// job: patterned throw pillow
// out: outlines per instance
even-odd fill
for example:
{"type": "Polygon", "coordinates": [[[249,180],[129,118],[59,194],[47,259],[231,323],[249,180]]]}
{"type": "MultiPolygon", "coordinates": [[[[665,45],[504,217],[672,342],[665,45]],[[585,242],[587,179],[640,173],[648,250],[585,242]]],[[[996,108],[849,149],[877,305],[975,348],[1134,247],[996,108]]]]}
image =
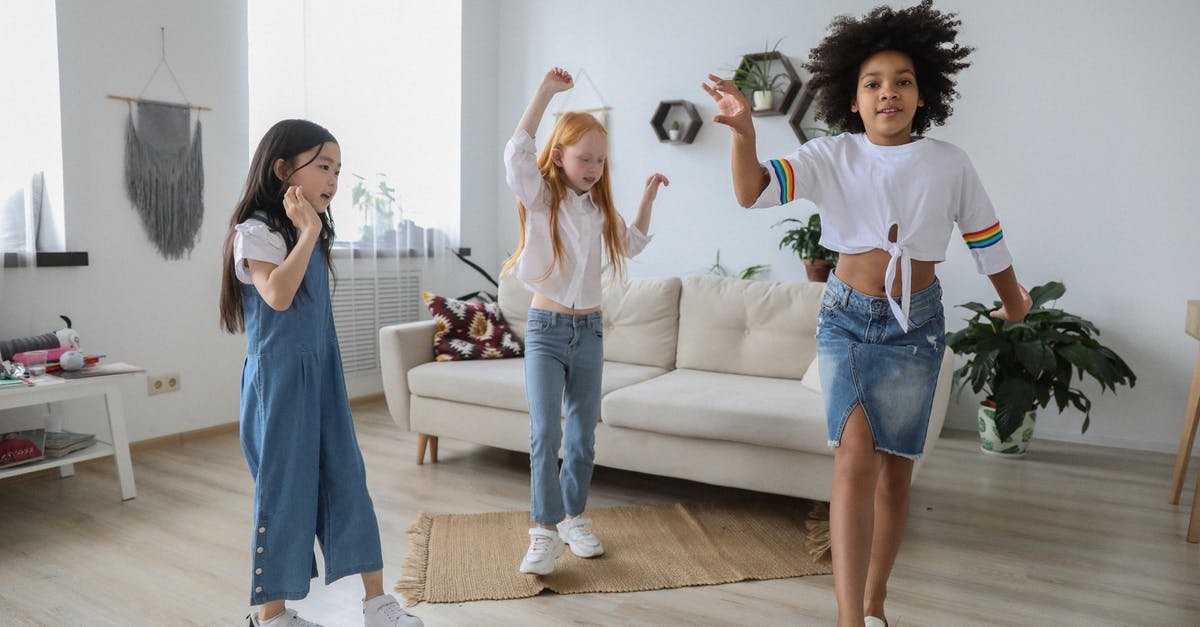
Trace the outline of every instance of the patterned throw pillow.
{"type": "Polygon", "coordinates": [[[423,292],[422,296],[430,311],[436,326],[434,337],[434,352],[436,361],[447,361],[520,357],[523,353],[523,347],[519,340],[513,336],[496,303],[487,303],[457,300],[436,295],[429,292],[423,292]]]}

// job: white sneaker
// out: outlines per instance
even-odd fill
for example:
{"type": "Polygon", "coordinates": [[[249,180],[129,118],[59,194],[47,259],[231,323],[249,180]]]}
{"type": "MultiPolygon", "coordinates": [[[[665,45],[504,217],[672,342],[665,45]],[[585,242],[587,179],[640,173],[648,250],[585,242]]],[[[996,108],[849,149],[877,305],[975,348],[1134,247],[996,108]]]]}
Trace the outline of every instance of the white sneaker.
{"type": "Polygon", "coordinates": [[[866,616],[864,622],[864,627],[887,627],[886,621],[880,618],[872,616],[866,616]]]}
{"type": "Polygon", "coordinates": [[[601,555],[605,552],[600,541],[591,530],[591,519],[583,518],[574,518],[557,523],[557,529],[564,543],[569,546],[575,555],[584,558],[589,558],[601,555]]]}
{"type": "Polygon", "coordinates": [[[407,612],[392,595],[385,594],[363,602],[364,627],[423,627],[423,620],[407,612]]]}
{"type": "Polygon", "coordinates": [[[538,527],[529,529],[530,545],[519,569],[520,573],[543,575],[551,574],[555,567],[555,560],[565,552],[564,543],[557,532],[538,527]]]}
{"type": "Polygon", "coordinates": [[[289,609],[285,609],[285,611],[266,621],[260,621],[257,617],[256,612],[252,612],[248,618],[250,619],[249,625],[252,627],[323,627],[320,625],[299,617],[296,610],[289,609]]]}

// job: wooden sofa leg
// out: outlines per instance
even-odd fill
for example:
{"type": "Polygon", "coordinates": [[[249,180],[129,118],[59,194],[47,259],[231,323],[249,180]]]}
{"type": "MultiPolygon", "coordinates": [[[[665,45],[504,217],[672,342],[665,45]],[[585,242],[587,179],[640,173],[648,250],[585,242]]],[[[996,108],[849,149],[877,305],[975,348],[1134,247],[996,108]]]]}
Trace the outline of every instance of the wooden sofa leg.
{"type": "Polygon", "coordinates": [[[418,451],[417,464],[420,465],[424,464],[425,453],[430,436],[423,433],[418,433],[418,451]]]}
{"type": "Polygon", "coordinates": [[[430,454],[431,463],[438,463],[438,444],[439,440],[438,436],[429,436],[430,454]]]}

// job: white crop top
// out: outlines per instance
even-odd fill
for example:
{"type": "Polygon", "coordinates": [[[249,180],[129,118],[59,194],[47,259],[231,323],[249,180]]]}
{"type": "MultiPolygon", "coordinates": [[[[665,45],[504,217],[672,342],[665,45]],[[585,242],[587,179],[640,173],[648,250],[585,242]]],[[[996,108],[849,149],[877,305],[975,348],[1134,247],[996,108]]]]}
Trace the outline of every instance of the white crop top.
{"type": "Polygon", "coordinates": [[[864,132],[812,139],[788,157],[761,163],[771,178],[754,207],[778,206],[802,198],[817,204],[822,226],[821,246],[840,253],[855,254],[878,248],[891,254],[884,281],[891,288],[899,265],[903,290],[900,304],[889,298],[890,308],[902,328],[907,332],[911,287],[911,260],[943,262],[953,227],[957,224],[981,274],[990,275],[1006,270],[1012,263],[995,211],[966,153],[952,144],[926,137],[898,146],[882,146],[871,143],[864,132]],[[897,227],[896,243],[888,240],[893,224],[897,227]]]}
{"type": "MultiPolygon", "coordinates": [[[[553,267],[553,252],[549,221],[549,192],[536,163],[534,139],[522,129],[505,146],[504,158],[508,185],[526,208],[525,239],[524,248],[511,273],[530,290],[542,294],[560,304],[575,309],[589,309],[601,305],[602,234],[605,217],[587,192],[581,195],[570,191],[563,197],[558,215],[558,229],[563,248],[560,264],[553,267]]],[[[651,238],[633,225],[623,225],[625,229],[624,249],[627,257],[633,257],[643,250],[651,238]]]]}

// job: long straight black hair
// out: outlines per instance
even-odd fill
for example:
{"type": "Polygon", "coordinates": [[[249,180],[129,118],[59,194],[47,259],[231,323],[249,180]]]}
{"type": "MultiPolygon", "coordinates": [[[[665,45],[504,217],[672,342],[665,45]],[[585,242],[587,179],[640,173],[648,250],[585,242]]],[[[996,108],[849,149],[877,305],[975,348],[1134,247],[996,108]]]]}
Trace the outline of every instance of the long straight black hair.
{"type": "MultiPolygon", "coordinates": [[[[220,297],[220,318],[223,329],[230,333],[240,333],[244,331],[241,284],[236,275],[233,258],[233,244],[236,232],[234,227],[252,217],[262,220],[271,230],[283,236],[289,254],[297,242],[296,229],[287,215],[282,202],[288,186],[287,180],[280,180],[274,171],[274,163],[279,159],[285,160],[287,176],[313,162],[321,154],[319,149],[314,157],[303,163],[295,162],[298,156],[314,148],[320,148],[327,142],[337,143],[336,138],[325,128],[308,120],[287,118],[273,125],[262,138],[253,156],[243,193],[232,215],[224,244],[223,270],[220,297]]],[[[334,225],[331,209],[327,209],[322,216],[323,225],[319,243],[323,248],[330,273],[334,272],[330,253],[334,237],[334,225]]]]}

